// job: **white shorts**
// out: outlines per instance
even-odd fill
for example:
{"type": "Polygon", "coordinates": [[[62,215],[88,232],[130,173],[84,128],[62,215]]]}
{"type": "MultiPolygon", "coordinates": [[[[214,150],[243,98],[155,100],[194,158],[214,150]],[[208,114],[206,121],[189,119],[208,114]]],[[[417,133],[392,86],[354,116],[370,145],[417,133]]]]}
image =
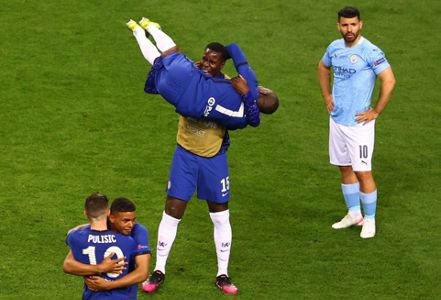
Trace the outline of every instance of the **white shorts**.
{"type": "Polygon", "coordinates": [[[352,166],[353,171],[371,171],[371,164],[374,147],[375,124],[375,120],[371,121],[365,125],[359,124],[355,126],[346,126],[338,124],[330,117],[329,146],[330,163],[339,166],[352,166]]]}

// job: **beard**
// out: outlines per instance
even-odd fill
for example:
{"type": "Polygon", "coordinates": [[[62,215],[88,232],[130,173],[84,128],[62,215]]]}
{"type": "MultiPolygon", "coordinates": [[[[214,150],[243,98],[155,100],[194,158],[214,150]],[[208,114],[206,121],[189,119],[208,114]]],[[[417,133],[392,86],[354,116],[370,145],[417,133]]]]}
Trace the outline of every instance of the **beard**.
{"type": "Polygon", "coordinates": [[[344,38],[345,42],[346,42],[350,43],[355,41],[358,37],[359,36],[359,32],[353,32],[344,34],[342,32],[342,37],[344,38]]]}

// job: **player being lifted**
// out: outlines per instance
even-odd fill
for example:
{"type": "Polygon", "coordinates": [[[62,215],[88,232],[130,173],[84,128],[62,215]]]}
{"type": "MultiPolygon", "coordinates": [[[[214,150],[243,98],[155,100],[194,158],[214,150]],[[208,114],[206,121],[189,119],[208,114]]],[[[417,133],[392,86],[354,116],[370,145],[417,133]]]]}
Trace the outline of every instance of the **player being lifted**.
{"type": "Polygon", "coordinates": [[[207,44],[202,61],[195,64],[177,51],[174,42],[159,29],[159,25],[144,18],[140,22],[141,27],[132,20],[126,24],[132,30],[144,56],[153,65],[146,82],[145,91],[160,94],[176,107],[176,111],[181,114],[177,139],[177,144],[171,168],[165,208],[158,231],[158,241],[155,271],[143,285],[143,290],[150,293],[155,291],[164,282],[166,261],[177,231],[178,224],[184,214],[187,203],[197,188],[197,197],[207,201],[211,219],[214,225],[214,236],[218,261],[218,270],[215,285],[225,293],[236,294],[237,289],[230,279],[227,271],[232,237],[228,210],[229,193],[218,187],[218,183],[229,178],[226,153],[229,143],[229,138],[224,126],[230,129],[242,128],[249,124],[256,127],[260,122],[259,108],[262,112],[272,113],[277,109],[278,101],[273,92],[258,86],[256,78],[239,46],[232,44],[225,47],[218,43],[207,44]],[[224,77],[221,70],[225,62],[230,56],[242,77],[233,78],[231,82],[224,77]],[[148,29],[157,43],[157,47],[161,50],[166,49],[161,57],[156,47],[147,39],[144,29],[148,29]],[[201,134],[194,134],[186,128],[198,129],[201,134]],[[209,92],[209,96],[203,95],[202,91],[209,92]],[[149,51],[156,53],[152,58],[149,51]],[[166,80],[174,80],[169,85],[166,80]],[[176,81],[183,81],[176,86],[176,81]],[[169,42],[164,46],[164,40],[169,42]],[[166,91],[171,88],[170,94],[166,91]]]}
{"type": "Polygon", "coordinates": [[[233,43],[226,47],[240,76],[230,79],[215,78],[197,67],[194,62],[179,52],[173,40],[161,30],[159,25],[144,18],[140,22],[141,26],[131,19],[127,25],[132,31],[145,58],[152,66],[146,81],[145,88],[146,93],[160,94],[166,100],[175,107],[177,113],[187,117],[199,118],[205,117],[224,125],[229,129],[243,128],[247,125],[258,126],[260,122],[259,112],[270,114],[277,110],[279,101],[275,93],[266,88],[257,86],[257,80],[253,70],[249,66],[245,56],[238,45],[233,43]],[[156,42],[156,46],[147,38],[145,30],[151,35],[156,42]]]}

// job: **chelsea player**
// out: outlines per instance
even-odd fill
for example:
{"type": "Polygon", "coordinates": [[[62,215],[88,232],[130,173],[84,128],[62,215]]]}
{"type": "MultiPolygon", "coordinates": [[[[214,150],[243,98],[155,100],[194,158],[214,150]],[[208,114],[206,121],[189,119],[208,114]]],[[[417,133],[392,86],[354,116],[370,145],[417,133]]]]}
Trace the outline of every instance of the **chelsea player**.
{"type": "MultiPolygon", "coordinates": [[[[150,252],[148,247],[141,247],[132,237],[114,232],[107,229],[107,218],[109,214],[108,203],[107,197],[98,193],[93,193],[85,200],[85,214],[90,221],[90,225],[84,226],[80,226],[70,231],[67,237],[67,243],[71,248],[64,265],[65,272],[71,273],[77,275],[91,275],[89,268],[81,268],[81,264],[96,266],[102,266],[102,269],[98,268],[95,270],[106,282],[110,283],[117,282],[122,283],[122,279],[127,276],[128,270],[125,266],[134,264],[135,257],[144,255],[150,252]],[[69,254],[73,255],[74,261],[78,261],[80,269],[74,272],[79,267],[69,262],[69,254]],[[109,259],[115,255],[117,259],[112,263],[109,259]]],[[[127,285],[123,284],[118,285],[109,290],[96,292],[96,289],[90,289],[88,284],[84,286],[83,299],[137,299],[137,289],[136,284],[127,285]]],[[[120,228],[122,233],[129,234],[132,228],[120,228]]],[[[144,274],[138,282],[144,280],[147,274],[148,270],[144,270],[144,274]]]]}
{"type": "Polygon", "coordinates": [[[395,83],[395,78],[391,67],[382,51],[368,40],[360,35],[363,24],[360,18],[359,9],[352,7],[345,7],[338,12],[337,27],[343,38],[334,41],[329,45],[318,66],[318,74],[321,91],[327,110],[330,114],[330,122],[329,147],[330,163],[339,167],[341,175],[341,186],[343,195],[348,211],[347,215],[340,221],[331,226],[335,229],[346,228],[355,225],[362,225],[361,238],[371,238],[375,236],[376,230],[375,218],[377,201],[377,188],[371,170],[371,164],[374,147],[374,137],[375,121],[385,108],[391,96],[395,83]],[[376,78],[380,78],[381,84],[380,93],[374,107],[370,106],[376,78]],[[331,93],[330,79],[331,67],[333,72],[333,85],[331,93]],[[363,207],[364,219],[361,212],[360,201],[363,207]]]}
{"type": "Polygon", "coordinates": [[[243,128],[248,125],[258,126],[260,122],[260,112],[270,114],[276,111],[278,107],[278,98],[271,90],[257,86],[257,80],[253,71],[249,66],[245,56],[237,44],[231,44],[227,46],[228,52],[234,62],[236,68],[240,75],[230,80],[221,78],[215,78],[197,67],[194,62],[179,52],[173,40],[161,30],[159,24],[150,21],[143,17],[139,25],[131,19],[127,24],[137,41],[144,57],[152,66],[146,81],[145,88],[146,93],[160,94],[166,100],[175,107],[177,112],[183,116],[197,118],[205,117],[224,125],[229,129],[243,128]],[[156,42],[156,46],[147,38],[144,29],[151,35],[156,42]]]}
{"type": "MultiPolygon", "coordinates": [[[[229,219],[229,208],[230,192],[227,152],[230,142],[228,132],[224,126],[206,118],[191,118],[180,115],[179,120],[176,149],[174,153],[170,172],[165,205],[158,231],[158,237],[156,261],[154,271],[142,286],[143,290],[149,293],[155,292],[164,283],[166,263],[177,233],[178,226],[185,212],[188,203],[196,190],[198,199],[206,200],[210,218],[213,223],[214,230],[213,234],[218,266],[215,284],[221,291],[230,294],[236,294],[238,290],[231,280],[228,274],[228,267],[232,241],[232,231],[229,219]]],[[[215,78],[227,78],[221,71],[229,54],[222,44],[215,42],[206,46],[201,60],[196,65],[215,78]]]]}
{"type": "Polygon", "coordinates": [[[273,113],[277,108],[278,100],[273,92],[257,85],[255,74],[248,64],[245,56],[238,45],[232,44],[225,47],[217,43],[209,44],[206,48],[202,60],[196,64],[177,51],[175,43],[159,29],[159,25],[143,18],[139,25],[131,20],[126,24],[132,31],[146,60],[153,65],[146,82],[145,91],[151,93],[159,93],[168,101],[176,107],[176,111],[181,114],[178,127],[177,142],[170,173],[165,207],[158,231],[158,239],[156,265],[153,273],[143,285],[143,290],[150,293],[155,292],[165,279],[165,265],[177,232],[178,225],[193,194],[197,189],[197,198],[206,200],[214,227],[214,235],[218,266],[215,285],[225,293],[236,294],[238,289],[231,281],[227,271],[231,246],[232,234],[229,219],[228,202],[230,198],[229,189],[229,174],[226,153],[229,143],[227,129],[244,128],[247,124],[258,126],[260,122],[259,110],[266,113],[273,113]],[[240,76],[228,81],[220,71],[227,58],[231,58],[240,76]],[[145,28],[156,42],[156,47],[146,38],[145,28]]]}

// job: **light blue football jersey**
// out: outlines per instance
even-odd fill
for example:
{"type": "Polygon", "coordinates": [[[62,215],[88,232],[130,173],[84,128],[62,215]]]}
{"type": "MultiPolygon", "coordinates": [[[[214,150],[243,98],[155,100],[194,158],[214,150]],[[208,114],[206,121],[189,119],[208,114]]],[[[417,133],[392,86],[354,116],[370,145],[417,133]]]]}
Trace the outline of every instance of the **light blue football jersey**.
{"type": "Polygon", "coordinates": [[[336,40],[329,45],[322,59],[323,64],[328,67],[332,67],[334,80],[332,92],[334,104],[334,109],[331,113],[331,116],[336,123],[348,126],[356,126],[355,115],[360,112],[364,112],[368,110],[371,104],[371,99],[377,75],[390,66],[384,54],[381,50],[362,36],[358,44],[350,48],[345,46],[344,38],[336,40]]]}

